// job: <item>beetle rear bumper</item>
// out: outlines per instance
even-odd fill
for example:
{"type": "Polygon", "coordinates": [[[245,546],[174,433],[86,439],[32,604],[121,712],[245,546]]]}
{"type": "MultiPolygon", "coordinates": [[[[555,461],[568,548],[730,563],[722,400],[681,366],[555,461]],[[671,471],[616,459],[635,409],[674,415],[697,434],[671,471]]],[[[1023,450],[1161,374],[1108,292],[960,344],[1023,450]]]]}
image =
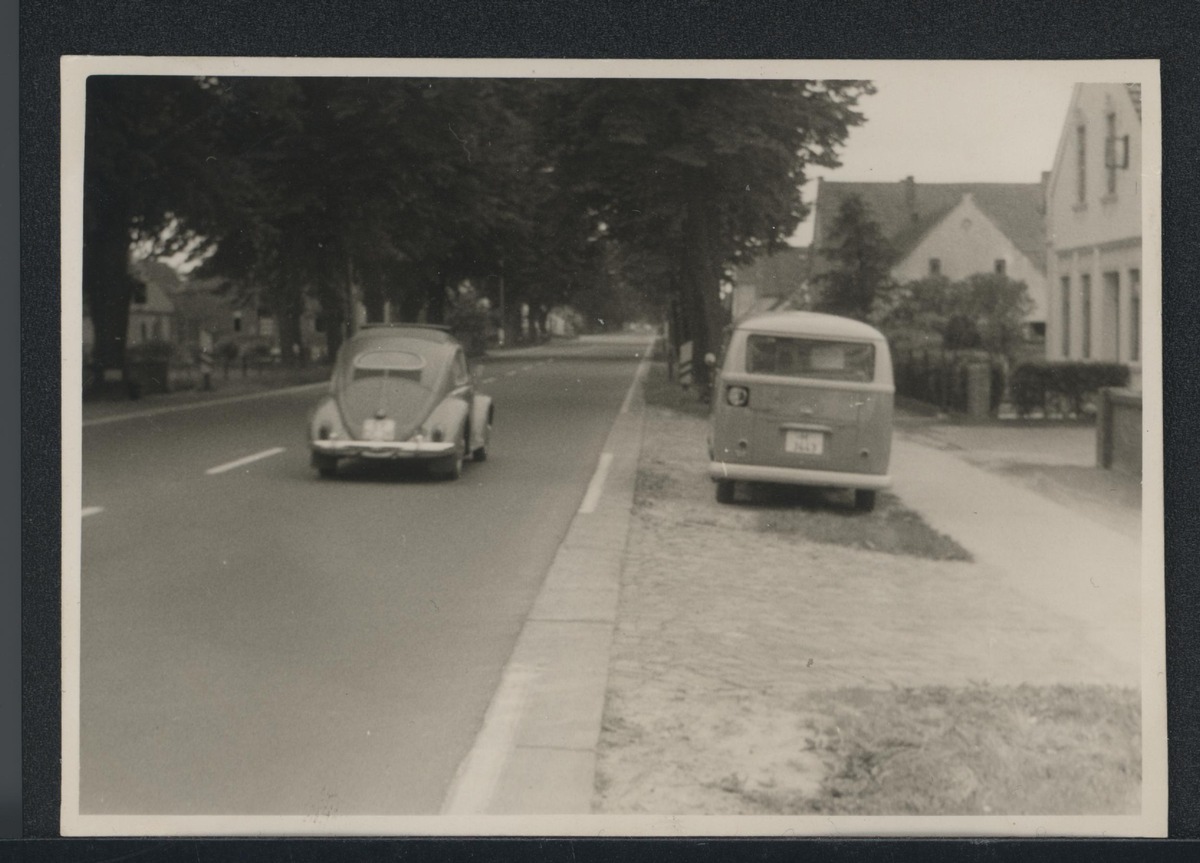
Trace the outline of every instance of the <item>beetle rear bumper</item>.
{"type": "Polygon", "coordinates": [[[319,440],[310,441],[313,453],[337,457],[361,456],[370,458],[391,459],[433,458],[448,455],[453,451],[455,444],[451,441],[366,441],[344,440],[319,440]]]}
{"type": "Polygon", "coordinates": [[[880,475],[846,472],[761,466],[712,461],[709,465],[709,477],[714,480],[754,481],[794,485],[817,486],[863,489],[887,489],[893,484],[890,475],[880,475]]]}

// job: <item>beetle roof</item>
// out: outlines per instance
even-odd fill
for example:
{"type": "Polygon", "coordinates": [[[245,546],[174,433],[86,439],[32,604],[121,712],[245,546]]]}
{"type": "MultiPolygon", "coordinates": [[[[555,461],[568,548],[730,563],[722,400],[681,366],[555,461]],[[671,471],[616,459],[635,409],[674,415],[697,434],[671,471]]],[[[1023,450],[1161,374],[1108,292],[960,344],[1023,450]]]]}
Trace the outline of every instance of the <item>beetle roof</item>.
{"type": "Polygon", "coordinates": [[[735,326],[737,330],[760,332],[791,336],[801,336],[881,340],[885,337],[875,328],[856,320],[828,314],[804,311],[779,311],[751,315],[737,322],[735,326]]]}

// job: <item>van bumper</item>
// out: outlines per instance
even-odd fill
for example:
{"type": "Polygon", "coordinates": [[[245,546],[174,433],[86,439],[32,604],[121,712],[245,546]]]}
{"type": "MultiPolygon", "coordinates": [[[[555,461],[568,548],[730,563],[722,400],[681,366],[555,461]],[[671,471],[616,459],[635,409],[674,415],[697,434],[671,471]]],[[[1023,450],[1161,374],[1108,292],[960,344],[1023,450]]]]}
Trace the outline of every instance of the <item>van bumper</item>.
{"type": "Polygon", "coordinates": [[[709,465],[709,475],[712,480],[752,481],[792,485],[833,487],[861,489],[887,489],[893,484],[889,474],[879,475],[847,472],[761,466],[712,461],[709,465]]]}

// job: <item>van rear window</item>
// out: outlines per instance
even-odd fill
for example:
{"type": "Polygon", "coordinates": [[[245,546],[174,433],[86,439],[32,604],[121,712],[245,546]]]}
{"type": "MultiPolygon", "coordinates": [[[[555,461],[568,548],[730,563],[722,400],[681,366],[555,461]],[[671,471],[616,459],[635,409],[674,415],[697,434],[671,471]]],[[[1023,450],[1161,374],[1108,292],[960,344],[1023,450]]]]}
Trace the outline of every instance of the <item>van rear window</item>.
{"type": "Polygon", "coordinates": [[[783,376],[861,382],[870,382],[874,379],[875,349],[873,343],[845,342],[752,334],[747,339],[747,372],[783,376]]]}

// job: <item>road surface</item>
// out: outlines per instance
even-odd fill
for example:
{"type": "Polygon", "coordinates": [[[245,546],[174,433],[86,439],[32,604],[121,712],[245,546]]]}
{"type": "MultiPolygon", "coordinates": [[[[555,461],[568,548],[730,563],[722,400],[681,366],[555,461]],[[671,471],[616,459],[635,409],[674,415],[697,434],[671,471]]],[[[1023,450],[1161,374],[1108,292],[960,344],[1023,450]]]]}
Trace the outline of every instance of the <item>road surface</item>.
{"type": "Polygon", "coordinates": [[[486,360],[478,379],[496,402],[496,426],[488,462],[468,465],[461,481],[446,482],[381,463],[344,466],[338,479],[320,481],[308,463],[304,420],[320,389],[87,426],[83,429],[80,709],[80,811],[84,814],[176,814],[351,815],[435,814],[473,740],[556,548],[583,500],[604,440],[632,380],[647,339],[597,339],[486,360]]]}

